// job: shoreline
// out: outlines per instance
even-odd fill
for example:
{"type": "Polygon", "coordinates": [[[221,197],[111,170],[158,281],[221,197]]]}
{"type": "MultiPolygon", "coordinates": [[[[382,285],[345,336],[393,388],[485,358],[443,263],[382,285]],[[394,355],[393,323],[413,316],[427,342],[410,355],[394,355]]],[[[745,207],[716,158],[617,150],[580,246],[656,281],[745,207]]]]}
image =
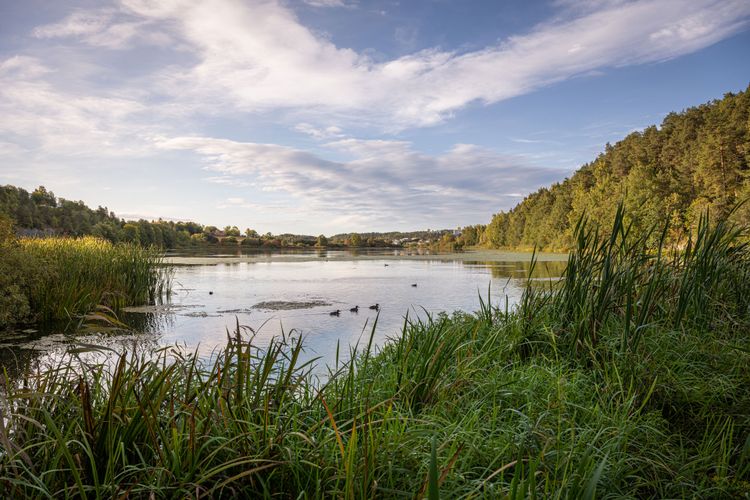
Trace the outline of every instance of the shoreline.
{"type": "MultiPolygon", "coordinates": [[[[390,261],[401,260],[430,261],[495,262],[530,262],[533,252],[515,252],[499,250],[479,250],[460,252],[431,254],[427,255],[346,255],[321,256],[314,254],[266,254],[235,256],[165,256],[163,262],[168,265],[185,266],[254,263],[332,261],[369,261],[386,260],[390,261]]],[[[536,262],[565,262],[568,258],[568,253],[536,253],[536,262]]]]}

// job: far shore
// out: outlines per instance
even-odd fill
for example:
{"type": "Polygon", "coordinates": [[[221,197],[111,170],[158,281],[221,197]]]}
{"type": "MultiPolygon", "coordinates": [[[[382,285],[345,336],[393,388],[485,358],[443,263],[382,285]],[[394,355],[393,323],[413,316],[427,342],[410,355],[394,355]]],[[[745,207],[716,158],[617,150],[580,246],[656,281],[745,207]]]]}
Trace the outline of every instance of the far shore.
{"type": "MultiPolygon", "coordinates": [[[[264,254],[236,256],[166,256],[163,262],[173,265],[207,265],[249,263],[291,262],[332,261],[398,260],[449,261],[507,262],[530,262],[533,252],[517,252],[497,250],[473,250],[461,252],[425,254],[381,255],[321,255],[314,253],[286,254],[264,254]]],[[[536,261],[541,262],[565,262],[568,257],[568,253],[536,253],[536,261]]]]}

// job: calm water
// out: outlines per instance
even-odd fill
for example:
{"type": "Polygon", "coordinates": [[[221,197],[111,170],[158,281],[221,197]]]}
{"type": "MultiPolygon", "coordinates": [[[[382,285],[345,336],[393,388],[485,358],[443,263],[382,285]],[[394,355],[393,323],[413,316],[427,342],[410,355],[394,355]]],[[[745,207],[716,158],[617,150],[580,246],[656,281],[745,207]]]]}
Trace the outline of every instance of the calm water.
{"type": "MultiPolygon", "coordinates": [[[[444,259],[439,257],[418,260],[394,258],[391,250],[381,257],[369,255],[368,260],[346,260],[345,253],[299,254],[299,258],[264,261],[181,266],[175,268],[175,290],[169,306],[158,311],[125,313],[122,318],[139,332],[134,335],[85,337],[85,342],[128,348],[138,344],[150,346],[180,344],[206,355],[225,345],[227,329],[233,330],[237,322],[256,331],[255,343],[262,346],[281,332],[301,334],[305,337],[306,357],[321,357],[321,363],[330,363],[334,359],[337,342],[341,344],[342,352],[361,338],[366,339],[377,316],[376,345],[398,334],[406,315],[424,317],[426,313],[451,312],[457,310],[473,312],[479,308],[479,294],[486,298],[490,286],[493,304],[505,307],[506,296],[511,307],[520,299],[524,279],[528,273],[529,263],[521,261],[489,262],[444,259]],[[379,314],[367,306],[380,304],[379,314]],[[342,310],[339,317],[329,315],[336,309],[342,310]],[[357,304],[360,312],[349,312],[357,304]],[[280,305],[289,309],[276,309],[280,305]]],[[[18,334],[4,344],[1,364],[17,356],[39,355],[43,352],[59,353],[69,347],[72,338],[39,333],[18,334]]],[[[565,264],[561,262],[537,263],[537,277],[557,277],[565,264]]]]}

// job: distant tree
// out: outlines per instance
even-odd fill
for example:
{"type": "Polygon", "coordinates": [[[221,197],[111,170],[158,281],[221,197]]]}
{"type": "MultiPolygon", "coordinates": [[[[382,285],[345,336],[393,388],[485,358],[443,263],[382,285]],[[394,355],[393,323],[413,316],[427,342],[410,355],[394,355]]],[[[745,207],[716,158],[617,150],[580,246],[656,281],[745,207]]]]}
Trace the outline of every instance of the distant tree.
{"type": "Polygon", "coordinates": [[[31,195],[31,198],[37,206],[42,206],[57,207],[57,201],[55,196],[53,192],[48,192],[44,186],[40,186],[36,189],[35,189],[31,195]]]}
{"type": "Polygon", "coordinates": [[[246,228],[245,233],[244,233],[246,238],[257,238],[259,237],[258,233],[254,229],[246,228]]]}
{"type": "Polygon", "coordinates": [[[123,226],[123,240],[127,242],[136,243],[136,244],[140,243],[139,230],[138,226],[132,223],[128,223],[123,226]]]}
{"type": "Polygon", "coordinates": [[[320,234],[317,239],[316,244],[315,246],[320,247],[326,247],[328,244],[328,240],[326,236],[322,234],[320,234]]]}
{"type": "Polygon", "coordinates": [[[117,242],[119,239],[118,234],[118,228],[109,223],[103,222],[99,222],[92,227],[91,234],[100,238],[105,239],[112,242],[117,242]]]}
{"type": "Polygon", "coordinates": [[[13,222],[11,218],[4,214],[0,213],[0,245],[11,241],[15,238],[15,234],[13,226],[13,222]]]}
{"type": "Polygon", "coordinates": [[[350,238],[350,246],[357,247],[361,246],[362,242],[362,240],[361,236],[357,233],[353,233],[350,238]]]}
{"type": "Polygon", "coordinates": [[[469,246],[475,246],[478,242],[478,231],[476,226],[467,226],[462,229],[460,239],[464,245],[469,246]]]}
{"type": "Polygon", "coordinates": [[[241,235],[240,230],[236,227],[238,226],[226,226],[224,229],[225,236],[229,236],[238,237],[241,235]]]}

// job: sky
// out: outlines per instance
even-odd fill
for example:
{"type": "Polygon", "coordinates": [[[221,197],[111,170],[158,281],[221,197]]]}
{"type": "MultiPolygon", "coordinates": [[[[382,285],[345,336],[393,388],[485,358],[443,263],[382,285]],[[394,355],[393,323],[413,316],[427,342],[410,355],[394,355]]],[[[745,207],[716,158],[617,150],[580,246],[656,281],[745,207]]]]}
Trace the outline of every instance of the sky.
{"type": "Polygon", "coordinates": [[[191,220],[217,226],[234,225],[263,232],[308,234],[449,228],[488,222],[494,212],[510,209],[532,191],[562,180],[626,134],[660,122],[666,114],[746,89],[750,83],[750,0],[203,0],[128,0],[96,1],[0,0],[0,182],[32,190],[40,184],[62,197],[108,208],[125,218],[191,220]]]}

